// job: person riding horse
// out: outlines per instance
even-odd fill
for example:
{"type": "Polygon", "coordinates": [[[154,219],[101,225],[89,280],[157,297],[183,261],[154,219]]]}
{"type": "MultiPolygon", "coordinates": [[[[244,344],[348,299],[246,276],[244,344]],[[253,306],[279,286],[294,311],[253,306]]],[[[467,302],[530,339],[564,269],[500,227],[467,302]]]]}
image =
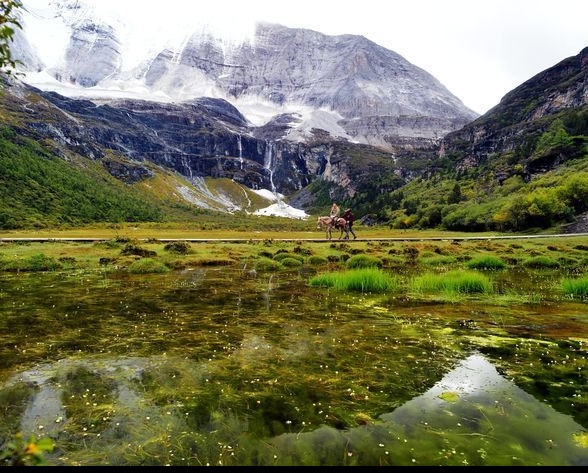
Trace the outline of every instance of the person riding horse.
{"type": "Polygon", "coordinates": [[[346,220],[341,217],[336,217],[334,218],[330,216],[319,216],[317,219],[317,229],[325,229],[326,233],[326,238],[330,240],[332,237],[332,229],[334,228],[340,230],[340,234],[339,239],[341,239],[344,232],[346,228],[346,220]]]}
{"type": "Polygon", "coordinates": [[[340,208],[335,201],[332,205],[330,214],[332,225],[332,226],[336,227],[337,220],[335,220],[339,217],[340,213],[340,208]]]}

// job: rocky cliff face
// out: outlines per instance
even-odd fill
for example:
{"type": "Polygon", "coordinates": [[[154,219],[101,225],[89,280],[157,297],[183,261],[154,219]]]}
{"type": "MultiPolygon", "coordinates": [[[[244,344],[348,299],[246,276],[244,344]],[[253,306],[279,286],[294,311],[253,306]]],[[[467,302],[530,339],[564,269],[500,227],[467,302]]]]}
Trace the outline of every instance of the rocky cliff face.
{"type": "MultiPolygon", "coordinates": [[[[276,132],[271,125],[261,128],[251,127],[243,115],[229,103],[220,99],[198,99],[179,104],[167,104],[128,100],[110,101],[104,104],[67,98],[52,92],[44,92],[16,83],[6,88],[0,100],[1,108],[11,116],[19,133],[53,145],[55,153],[66,159],[73,153],[101,162],[111,174],[127,183],[149,178],[152,174],[145,164],[152,163],[175,171],[193,183],[204,177],[229,178],[254,190],[267,189],[287,196],[296,193],[319,177],[344,187],[348,196],[354,196],[359,182],[347,164],[351,155],[361,154],[368,164],[372,154],[384,157],[393,166],[395,157],[366,146],[334,141],[317,133],[312,141],[305,143],[267,139],[276,132]],[[113,154],[126,160],[111,159],[113,154]]],[[[279,128],[279,119],[274,127],[279,128]]]]}
{"type": "MultiPolygon", "coordinates": [[[[454,156],[459,170],[484,163],[491,155],[509,153],[518,154],[522,158],[528,157],[533,150],[532,146],[540,135],[546,131],[555,116],[563,111],[582,108],[588,106],[588,47],[575,56],[565,59],[556,65],[540,73],[506,95],[498,105],[481,117],[461,129],[446,136],[441,142],[441,156],[454,156]]],[[[556,159],[549,163],[542,162],[542,172],[558,164],[556,159]]],[[[527,163],[527,173],[532,175],[538,162],[527,163]]]]}

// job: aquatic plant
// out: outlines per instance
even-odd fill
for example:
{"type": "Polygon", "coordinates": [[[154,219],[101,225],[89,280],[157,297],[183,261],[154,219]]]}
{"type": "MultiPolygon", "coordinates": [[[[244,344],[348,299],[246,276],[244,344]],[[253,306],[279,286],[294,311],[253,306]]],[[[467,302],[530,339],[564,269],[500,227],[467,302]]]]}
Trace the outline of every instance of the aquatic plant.
{"type": "Polygon", "coordinates": [[[381,259],[374,256],[363,254],[358,254],[353,256],[352,256],[346,261],[346,265],[347,269],[375,268],[381,268],[383,264],[381,259]]]}
{"type": "Polygon", "coordinates": [[[465,264],[466,268],[470,269],[491,270],[498,270],[506,268],[506,264],[501,258],[491,255],[484,255],[475,257],[469,261],[465,264]]]}
{"type": "Polygon", "coordinates": [[[439,274],[429,273],[413,278],[410,285],[412,289],[419,292],[440,292],[448,294],[461,294],[488,293],[492,291],[492,282],[484,275],[476,272],[456,270],[446,273],[439,274]]]}
{"type": "Polygon", "coordinates": [[[566,295],[569,295],[584,298],[588,298],[588,277],[577,279],[564,279],[561,284],[563,291],[566,295]]]}
{"type": "Polygon", "coordinates": [[[397,288],[399,284],[395,277],[379,269],[371,268],[363,268],[365,269],[349,270],[344,272],[334,273],[327,273],[315,276],[308,281],[312,287],[326,287],[333,288],[340,291],[354,291],[364,293],[383,293],[397,288]]]}

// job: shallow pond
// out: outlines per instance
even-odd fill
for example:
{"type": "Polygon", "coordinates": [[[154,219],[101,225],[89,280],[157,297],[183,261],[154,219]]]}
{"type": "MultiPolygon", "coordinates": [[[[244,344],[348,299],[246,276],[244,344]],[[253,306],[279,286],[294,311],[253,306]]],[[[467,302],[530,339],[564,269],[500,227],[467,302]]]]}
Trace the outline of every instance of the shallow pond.
{"type": "MultiPolygon", "coordinates": [[[[46,458],[54,465],[588,465],[588,303],[545,299],[532,303],[463,299],[450,302],[411,299],[398,295],[343,294],[327,289],[310,287],[306,272],[258,274],[227,268],[210,268],[157,275],[73,274],[2,274],[0,278],[0,426],[3,442],[17,432],[55,439],[56,450],[46,458]]],[[[514,284],[499,276],[504,287],[514,284]]]]}

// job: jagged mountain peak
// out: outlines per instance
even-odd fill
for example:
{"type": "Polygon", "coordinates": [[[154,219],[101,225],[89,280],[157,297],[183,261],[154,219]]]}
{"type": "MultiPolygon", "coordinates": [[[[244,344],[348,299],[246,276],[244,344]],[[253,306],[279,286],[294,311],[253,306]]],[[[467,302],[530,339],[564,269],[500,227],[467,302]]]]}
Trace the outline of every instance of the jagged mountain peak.
{"type": "MultiPolygon", "coordinates": [[[[82,0],[52,0],[42,9],[29,9],[25,16],[23,36],[18,56],[28,66],[25,82],[45,90],[53,90],[67,96],[100,99],[126,97],[165,102],[181,102],[200,97],[224,98],[239,109],[253,125],[261,126],[284,114],[301,117],[291,122],[291,130],[299,126],[309,129],[320,125],[313,119],[320,110],[321,122],[329,122],[328,131],[338,137],[389,148],[406,139],[434,141],[478,117],[434,77],[396,53],[358,35],[329,36],[313,30],[292,28],[270,23],[258,23],[250,36],[224,40],[204,25],[173,31],[168,38],[164,35],[145,37],[140,45],[132,27],[106,9],[82,0]],[[325,113],[332,117],[325,121],[325,113]],[[54,42],[58,47],[47,47],[54,42]]],[[[285,130],[282,138],[300,140],[307,134],[285,130]]],[[[26,0],[35,4],[43,3],[38,0],[26,0]]]]}

